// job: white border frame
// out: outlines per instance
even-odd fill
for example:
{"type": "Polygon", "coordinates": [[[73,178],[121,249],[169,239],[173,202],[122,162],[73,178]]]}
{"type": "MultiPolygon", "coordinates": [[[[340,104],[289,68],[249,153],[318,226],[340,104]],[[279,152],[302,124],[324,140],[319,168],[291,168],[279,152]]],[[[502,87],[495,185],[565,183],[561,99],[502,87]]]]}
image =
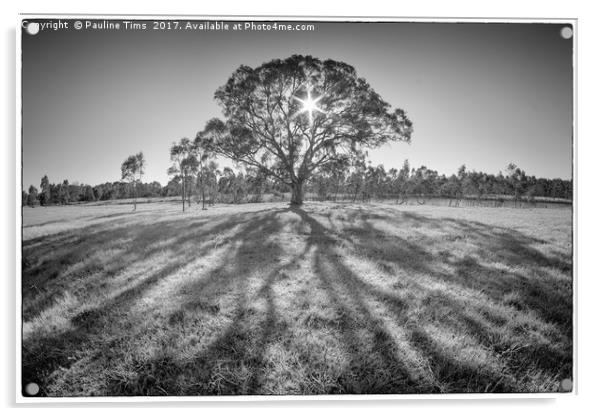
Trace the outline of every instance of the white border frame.
{"type": "Polygon", "coordinates": [[[577,285],[577,205],[577,73],[578,18],[491,18],[463,17],[456,18],[369,16],[364,17],[352,16],[272,15],[215,15],[93,14],[63,14],[45,13],[39,14],[21,13],[16,16],[16,118],[15,124],[16,156],[16,182],[15,186],[16,216],[15,227],[16,243],[16,331],[15,336],[17,341],[15,363],[15,399],[17,404],[41,404],[82,403],[90,404],[113,403],[148,403],[241,402],[260,402],[359,401],[440,400],[463,400],[552,399],[572,397],[578,395],[577,362],[577,285]],[[27,19],[150,20],[231,21],[277,21],[330,22],[345,22],[440,23],[538,23],[569,24],[573,26],[573,133],[572,152],[573,194],[572,216],[573,226],[572,244],[573,254],[573,379],[573,388],[571,392],[543,393],[465,393],[425,394],[305,395],[273,395],[203,396],[109,396],[87,397],[27,397],[22,395],[21,369],[22,343],[22,240],[22,146],[22,59],[21,55],[22,21],[27,19]]]}

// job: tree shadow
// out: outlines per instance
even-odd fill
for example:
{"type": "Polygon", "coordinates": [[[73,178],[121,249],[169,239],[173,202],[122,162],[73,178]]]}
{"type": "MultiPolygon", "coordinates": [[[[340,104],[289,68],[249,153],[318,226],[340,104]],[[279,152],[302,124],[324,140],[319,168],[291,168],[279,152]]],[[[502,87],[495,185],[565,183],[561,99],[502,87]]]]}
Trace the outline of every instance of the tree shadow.
{"type": "Polygon", "coordinates": [[[380,318],[374,315],[366,300],[367,295],[381,297],[401,315],[406,313],[408,306],[404,300],[383,291],[367,283],[341,261],[341,257],[333,248],[339,243],[339,239],[305,211],[294,207],[293,212],[300,216],[304,223],[309,224],[311,231],[308,244],[313,247],[313,272],[326,289],[335,309],[339,311],[339,326],[345,347],[351,357],[346,369],[342,371],[343,376],[338,380],[339,385],[336,390],[328,393],[363,394],[417,393],[422,391],[416,379],[407,369],[395,341],[380,318]]]}
{"type": "MultiPolygon", "coordinates": [[[[317,264],[337,264],[338,276],[347,276],[348,291],[361,288],[355,302],[360,303],[359,297],[369,295],[392,307],[401,322],[407,322],[402,301],[393,295],[374,288],[348,270],[331,248],[342,240],[351,243],[352,251],[367,257],[376,265],[385,260],[412,275],[417,273],[478,292],[484,290],[492,300],[520,311],[529,310],[535,312],[544,321],[552,324],[556,334],[548,329],[542,342],[528,342],[504,361],[504,365],[512,371],[521,372],[526,362],[539,370],[548,371],[560,378],[570,377],[572,369],[572,306],[571,283],[547,276],[547,268],[556,269],[565,275],[573,269],[569,261],[555,256],[549,257],[530,246],[544,241],[515,231],[483,224],[447,218],[435,221],[415,213],[396,212],[403,223],[407,217],[411,226],[456,230],[460,235],[468,235],[480,247],[472,257],[438,256],[418,245],[375,228],[369,221],[377,219],[391,221],[391,217],[364,212],[361,208],[342,221],[352,226],[343,227],[341,232],[335,234],[301,211],[299,212],[319,235],[317,239],[327,241],[320,251],[321,259],[317,264]],[[527,276],[523,274],[480,264],[479,256],[494,263],[525,266],[531,274],[527,276]],[[443,263],[451,272],[432,267],[435,262],[443,263]],[[516,294],[510,302],[504,301],[508,293],[516,294]]],[[[407,327],[414,346],[429,359],[431,368],[436,370],[435,378],[446,383],[446,391],[456,392],[495,391],[517,391],[517,382],[507,375],[485,368],[475,368],[455,359],[422,328],[413,324],[407,327]]],[[[502,325],[508,323],[509,317],[500,315],[497,309],[480,306],[480,318],[476,319],[467,309],[467,304],[458,302],[451,294],[442,294],[448,315],[436,314],[434,321],[444,327],[454,327],[458,333],[469,333],[487,349],[501,356],[517,346],[509,344],[510,339],[502,339],[496,330],[502,325]]],[[[427,299],[440,292],[425,287],[415,280],[406,284],[417,292],[428,293],[427,299]]],[[[426,311],[432,311],[442,306],[438,304],[426,305],[426,311]]],[[[317,272],[318,278],[324,274],[317,272]]]]}
{"type": "MultiPolygon", "coordinates": [[[[167,249],[177,253],[180,247],[195,242],[206,243],[217,237],[216,244],[220,243],[218,237],[247,222],[254,214],[233,214],[226,219],[218,220],[206,218],[194,219],[187,218],[167,221],[153,221],[147,224],[131,223],[120,221],[108,225],[104,224],[86,226],[76,231],[65,231],[51,236],[39,237],[23,242],[22,287],[23,299],[28,301],[23,304],[23,320],[29,320],[42,313],[74,285],[74,277],[81,285],[85,284],[86,294],[105,288],[106,282],[131,266],[131,259],[143,264],[167,249]],[[117,254],[109,254],[108,258],[92,259],[103,250],[110,251],[118,249],[117,254]],[[82,268],[70,274],[69,267],[82,262],[82,268]],[[122,255],[120,248],[127,252],[127,256],[122,255]],[[167,240],[167,245],[156,244],[167,240]]],[[[260,214],[271,210],[262,210],[255,213],[260,214]]]]}
{"type": "Polygon", "coordinates": [[[181,297],[180,307],[170,313],[169,322],[184,327],[196,318],[199,311],[207,315],[221,314],[229,317],[230,324],[220,329],[220,333],[193,358],[184,362],[168,359],[170,371],[195,382],[186,384],[174,383],[172,378],[163,376],[166,358],[161,355],[136,364],[144,369],[134,380],[113,380],[108,387],[109,394],[126,394],[161,395],[167,392],[174,395],[212,395],[253,394],[261,391],[263,371],[266,367],[264,360],[265,351],[271,341],[280,337],[287,331],[286,324],[277,316],[272,285],[284,271],[294,263],[294,258],[274,266],[276,260],[284,254],[281,247],[272,240],[281,228],[277,215],[287,210],[277,210],[248,221],[231,240],[231,251],[220,265],[213,269],[208,279],[195,279],[179,288],[178,292],[181,297]],[[235,294],[234,309],[224,310],[218,299],[225,293],[235,294]],[[260,279],[250,277],[262,273],[260,279]]]}
{"type": "Polygon", "coordinates": [[[550,270],[556,270],[564,275],[572,275],[572,259],[555,250],[551,255],[546,255],[532,246],[545,243],[545,241],[511,229],[487,225],[477,221],[470,221],[444,217],[435,219],[417,213],[386,209],[382,210],[396,216],[392,217],[380,214],[369,214],[362,207],[345,221],[352,226],[345,228],[337,237],[352,242],[355,253],[367,253],[370,258],[394,264],[409,272],[427,274],[432,277],[475,290],[487,287],[487,294],[495,301],[502,302],[508,293],[518,292],[518,298],[512,301],[516,309],[532,309],[543,319],[566,329],[567,334],[572,333],[572,279],[561,280],[550,276],[550,270]],[[469,240],[472,245],[470,254],[457,256],[444,252],[429,251],[424,244],[418,244],[403,238],[389,235],[382,230],[374,227],[370,222],[376,220],[394,221],[398,224],[443,231],[448,234],[443,238],[459,244],[469,240]],[[454,272],[444,272],[432,266],[439,262],[454,272]],[[514,266],[520,266],[531,275],[507,270],[514,266]]]}
{"type": "MultiPolygon", "coordinates": [[[[94,344],[100,339],[124,337],[123,331],[137,321],[144,320],[145,316],[132,316],[130,309],[132,304],[141,299],[155,286],[175,272],[193,261],[208,255],[217,248],[211,237],[235,230],[230,241],[240,239],[254,226],[256,218],[275,214],[259,211],[250,215],[243,214],[230,216],[226,221],[219,221],[209,227],[198,229],[207,224],[208,220],[192,221],[185,219],[165,222],[162,227],[152,224],[133,230],[129,227],[121,227],[106,229],[90,226],[77,237],[77,250],[82,257],[91,255],[101,243],[133,235],[132,247],[138,247],[134,252],[140,262],[151,261],[161,248],[145,249],[150,236],[170,240],[172,259],[159,267],[138,273],[131,285],[99,305],[79,311],[71,319],[69,329],[24,340],[22,355],[23,361],[22,372],[24,382],[37,382],[41,387],[56,369],[66,370],[76,362],[78,353],[84,350],[99,350],[94,344]],[[186,244],[197,243],[196,249],[192,249],[186,244]],[[239,225],[245,226],[236,232],[239,225]]],[[[43,313],[53,302],[53,298],[60,297],[61,287],[69,288],[69,282],[64,278],[48,279],[53,268],[63,268],[70,264],[73,253],[67,249],[57,253],[56,258],[33,268],[25,268],[23,272],[24,289],[35,279],[39,285],[52,286],[47,288],[48,295],[44,297],[39,295],[32,300],[28,299],[29,291],[24,291],[23,319],[27,320],[43,313]]],[[[95,283],[110,279],[115,273],[100,273],[92,279],[86,278],[86,298],[94,298],[94,292],[102,291],[102,286],[95,283]]],[[[46,253],[51,253],[54,245],[60,246],[66,242],[73,243],[69,232],[53,237],[51,244],[45,246],[46,253]]],[[[225,283],[211,278],[202,284],[207,286],[225,283]]],[[[49,393],[42,386],[41,395],[49,393]]],[[[110,270],[110,263],[105,271],[110,270]]]]}
{"type": "MultiPolygon", "coordinates": [[[[196,337],[201,340],[184,358],[168,349],[144,355],[131,355],[125,364],[129,372],[107,374],[100,395],[168,395],[274,394],[271,364],[267,356],[271,348],[277,345],[307,360],[298,372],[332,371],[332,383],[316,383],[304,390],[315,394],[365,394],[467,392],[521,392],[526,369],[569,378],[572,370],[572,305],[565,286],[548,277],[548,268],[568,274],[571,264],[558,256],[547,256],[531,246],[544,242],[519,232],[469,221],[446,218],[437,221],[417,213],[394,210],[394,214],[353,209],[341,216],[331,209],[290,208],[231,215],[215,224],[206,220],[186,219],[146,225],[136,229],[92,227],[75,236],[67,232],[46,241],[44,256],[60,245],[78,243],[79,256],[90,256],[101,242],[126,239],[142,264],[166,249],[147,242],[160,238],[169,241],[173,258],[151,273],[141,272],[126,289],[94,307],[80,311],[72,317],[70,329],[23,343],[23,380],[45,384],[57,370],[65,371],[92,351],[103,356],[93,358],[110,366],[125,358],[111,356],[111,343],[127,335],[123,331],[144,322],[146,317],[130,307],[180,269],[215,252],[219,245],[227,252],[210,270],[190,271],[192,276],[178,284],[175,294],[177,302],[165,317],[163,332],[153,335],[159,345],[171,345],[182,340],[182,333],[199,330],[199,322],[214,322],[211,331],[196,337]],[[296,322],[289,317],[300,311],[284,310],[276,287],[303,261],[308,262],[315,289],[324,293],[334,317],[323,322],[343,351],[341,369],[323,369],[318,363],[308,364],[311,358],[292,341],[296,322]],[[452,237],[460,236],[455,245],[468,238],[480,248],[468,255],[442,255],[424,244],[394,234],[373,224],[376,220],[417,229],[439,229],[452,237]],[[506,311],[531,311],[560,333],[552,344],[553,333],[536,332],[543,340],[518,348],[511,342],[522,337],[522,333],[503,340],[498,333],[513,318],[500,313],[501,306],[506,311]],[[496,361],[479,366],[455,355],[433,327],[474,339],[477,346],[496,361]],[[348,264],[355,255],[376,266],[390,278],[388,285],[372,282],[348,264]],[[284,215],[298,219],[291,227],[303,243],[293,251],[287,251],[281,236],[284,215]],[[492,304],[473,305],[442,289],[441,285],[471,292],[485,292],[492,304]],[[409,349],[426,363],[420,371],[409,363],[409,349]],[[496,264],[523,264],[526,272],[509,272],[496,264]],[[226,233],[226,240],[213,243],[214,236],[226,233]],[[407,339],[407,346],[400,346],[399,337],[407,339]],[[108,345],[93,345],[102,339],[108,345]]],[[[23,282],[56,288],[70,286],[64,275],[49,279],[49,270],[64,268],[71,255],[67,249],[45,263],[28,266],[23,282]]],[[[127,266],[123,264],[112,273],[110,268],[86,281],[92,288],[127,266]]],[[[41,301],[29,312],[42,311],[48,306],[41,301]]],[[[306,330],[323,334],[309,324],[306,330]]],[[[186,347],[175,344],[174,348],[180,352],[186,347]]],[[[42,394],[55,394],[43,389],[42,394]]]]}

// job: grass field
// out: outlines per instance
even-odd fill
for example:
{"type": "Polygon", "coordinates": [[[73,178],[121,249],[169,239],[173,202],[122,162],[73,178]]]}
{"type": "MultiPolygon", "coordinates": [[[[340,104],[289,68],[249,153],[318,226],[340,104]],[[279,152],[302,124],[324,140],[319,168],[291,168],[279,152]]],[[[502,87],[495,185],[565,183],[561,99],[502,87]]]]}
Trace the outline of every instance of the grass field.
{"type": "Polygon", "coordinates": [[[135,213],[128,205],[24,208],[23,245],[23,382],[37,381],[44,396],[383,393],[511,392],[558,391],[560,380],[572,377],[572,273],[571,210],[564,209],[458,208],[446,207],[309,203],[297,210],[282,203],[218,206],[202,212],[196,205],[184,214],[176,203],[141,204],[135,213]]]}

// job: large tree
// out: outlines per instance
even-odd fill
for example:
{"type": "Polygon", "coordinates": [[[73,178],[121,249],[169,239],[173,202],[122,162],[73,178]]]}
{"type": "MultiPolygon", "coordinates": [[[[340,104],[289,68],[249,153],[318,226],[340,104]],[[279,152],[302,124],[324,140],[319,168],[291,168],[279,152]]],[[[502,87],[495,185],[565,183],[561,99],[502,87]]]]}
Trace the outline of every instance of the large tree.
{"type": "Polygon", "coordinates": [[[211,119],[200,134],[206,141],[205,146],[222,155],[256,168],[290,186],[292,204],[303,204],[303,183],[320,167],[334,161],[346,161],[362,155],[366,148],[373,148],[391,141],[410,141],[412,125],[404,110],[394,109],[348,64],[328,59],[323,61],[310,56],[293,55],[285,60],[275,59],[256,68],[241,65],[221,88],[216,91],[215,98],[222,108],[225,119],[211,119]]]}

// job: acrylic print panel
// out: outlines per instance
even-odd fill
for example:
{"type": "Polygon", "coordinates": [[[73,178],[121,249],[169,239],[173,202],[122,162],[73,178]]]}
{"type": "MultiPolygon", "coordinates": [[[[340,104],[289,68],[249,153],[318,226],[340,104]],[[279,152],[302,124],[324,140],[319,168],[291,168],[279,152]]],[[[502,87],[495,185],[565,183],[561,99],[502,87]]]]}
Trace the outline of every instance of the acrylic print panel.
{"type": "Polygon", "coordinates": [[[509,397],[500,393],[567,393],[573,391],[573,175],[574,21],[321,19],[22,16],[20,37],[21,187],[21,265],[18,286],[20,338],[17,375],[23,401],[93,397],[139,400],[141,396],[191,400],[217,397],[278,398],[430,397],[456,393],[485,397],[509,397]]]}

